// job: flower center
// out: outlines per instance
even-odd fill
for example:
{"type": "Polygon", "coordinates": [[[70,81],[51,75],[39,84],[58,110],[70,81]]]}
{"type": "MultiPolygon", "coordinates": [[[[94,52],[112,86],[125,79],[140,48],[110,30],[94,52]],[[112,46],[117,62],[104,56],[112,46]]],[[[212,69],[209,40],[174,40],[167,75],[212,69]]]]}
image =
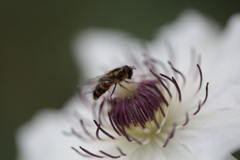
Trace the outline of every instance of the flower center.
{"type": "Polygon", "coordinates": [[[115,98],[114,100],[110,102],[111,107],[109,114],[109,118],[114,129],[119,135],[125,136],[128,141],[133,141],[131,140],[137,139],[143,142],[147,135],[154,133],[160,132],[161,125],[166,115],[165,112],[167,108],[168,103],[160,90],[163,90],[159,81],[153,80],[148,80],[138,83],[125,83],[127,88],[118,88],[122,90],[117,90],[117,95],[121,93],[125,94],[119,98],[115,98]]]}
{"type": "MultiPolygon", "coordinates": [[[[112,140],[125,138],[124,142],[134,142],[140,146],[147,146],[147,144],[159,145],[161,147],[165,148],[174,135],[175,131],[186,126],[191,118],[198,114],[201,108],[206,102],[208,95],[208,83],[206,84],[205,95],[205,99],[201,99],[204,92],[202,88],[202,72],[199,65],[195,68],[194,72],[190,73],[192,79],[186,79],[184,75],[169,62],[170,70],[166,70],[165,73],[169,73],[175,77],[171,77],[167,75],[155,72],[155,67],[150,67],[148,74],[143,76],[140,81],[136,82],[132,81],[118,83],[112,98],[112,94],[104,96],[103,100],[93,103],[93,108],[99,107],[98,117],[95,113],[94,122],[96,126],[96,138],[99,140],[103,140],[100,135],[103,134],[112,140]],[[197,85],[190,83],[185,83],[191,81],[196,82],[198,76],[199,78],[197,85]]],[[[100,156],[93,153],[80,146],[81,150],[91,156],[101,158],[105,157],[116,158],[127,155],[119,148],[117,149],[121,155],[115,156],[107,153],[100,150],[99,152],[105,156],[100,156]]],[[[94,136],[88,131],[86,129],[82,120],[81,119],[81,124],[84,131],[91,139],[96,140],[94,136]]],[[[77,133],[72,129],[73,134],[77,133]]]]}

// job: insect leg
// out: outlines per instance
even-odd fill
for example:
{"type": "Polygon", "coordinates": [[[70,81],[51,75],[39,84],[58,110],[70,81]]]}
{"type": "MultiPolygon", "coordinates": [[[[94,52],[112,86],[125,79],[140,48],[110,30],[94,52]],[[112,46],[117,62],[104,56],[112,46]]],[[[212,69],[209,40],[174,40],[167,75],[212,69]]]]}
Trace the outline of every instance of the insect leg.
{"type": "Polygon", "coordinates": [[[133,92],[128,89],[122,85],[123,84],[118,83],[120,86],[128,91],[133,94],[133,92]]]}
{"type": "Polygon", "coordinates": [[[130,82],[132,81],[123,80],[127,83],[136,83],[134,82],[130,82]]]}
{"type": "Polygon", "coordinates": [[[116,87],[116,82],[112,92],[110,96],[111,101],[112,100],[112,96],[114,92],[116,87]]]}

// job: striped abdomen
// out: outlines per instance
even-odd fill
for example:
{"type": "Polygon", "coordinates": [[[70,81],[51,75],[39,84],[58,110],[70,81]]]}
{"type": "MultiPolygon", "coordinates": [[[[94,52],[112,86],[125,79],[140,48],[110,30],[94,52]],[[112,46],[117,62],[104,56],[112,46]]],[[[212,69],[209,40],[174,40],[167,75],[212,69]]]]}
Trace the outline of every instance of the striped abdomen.
{"type": "Polygon", "coordinates": [[[93,92],[93,98],[96,100],[110,88],[113,83],[114,85],[114,81],[106,77],[104,77],[99,80],[97,85],[96,86],[95,90],[93,92]]]}

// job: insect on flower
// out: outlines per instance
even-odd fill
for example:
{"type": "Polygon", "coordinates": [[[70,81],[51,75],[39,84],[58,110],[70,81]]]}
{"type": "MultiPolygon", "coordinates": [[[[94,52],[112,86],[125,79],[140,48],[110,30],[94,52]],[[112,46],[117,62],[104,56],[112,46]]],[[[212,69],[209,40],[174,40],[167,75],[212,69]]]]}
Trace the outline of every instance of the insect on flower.
{"type": "Polygon", "coordinates": [[[127,90],[128,90],[127,88],[123,86],[120,82],[124,81],[128,83],[130,83],[125,79],[131,79],[133,73],[133,69],[137,69],[133,66],[132,67],[130,66],[124,65],[124,66],[117,68],[114,69],[103,75],[95,77],[79,84],[77,87],[80,89],[81,93],[93,93],[93,98],[96,100],[98,100],[100,96],[110,89],[110,88],[114,83],[115,85],[111,94],[110,97],[110,99],[115,90],[117,84],[123,88],[127,90]]]}

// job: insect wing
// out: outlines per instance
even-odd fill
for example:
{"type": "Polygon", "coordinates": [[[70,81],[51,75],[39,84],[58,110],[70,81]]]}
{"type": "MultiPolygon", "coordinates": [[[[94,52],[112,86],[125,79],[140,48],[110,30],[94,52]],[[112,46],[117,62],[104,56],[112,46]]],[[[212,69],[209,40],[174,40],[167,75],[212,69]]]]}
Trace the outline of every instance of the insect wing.
{"type": "Polygon", "coordinates": [[[96,86],[98,82],[104,75],[100,75],[102,76],[98,76],[87,80],[79,84],[77,87],[82,94],[85,94],[90,93],[94,91],[96,86]]]}

